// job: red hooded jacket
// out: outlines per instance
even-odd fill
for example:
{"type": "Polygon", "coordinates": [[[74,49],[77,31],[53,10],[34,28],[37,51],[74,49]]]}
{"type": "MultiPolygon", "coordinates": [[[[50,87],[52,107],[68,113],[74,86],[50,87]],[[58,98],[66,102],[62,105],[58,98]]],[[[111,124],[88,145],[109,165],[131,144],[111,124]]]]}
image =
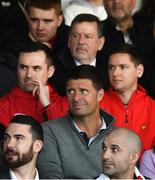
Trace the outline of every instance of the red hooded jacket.
{"type": "Polygon", "coordinates": [[[104,96],[101,102],[100,107],[107,111],[107,112],[112,114],[115,118],[116,119],[114,124],[119,127],[129,128],[130,129],[136,132],[141,138],[143,146],[143,151],[147,149],[151,148],[152,141],[155,136],[155,100],[151,99],[146,93],[145,89],[140,86],[138,86],[137,90],[134,92],[128,104],[126,105],[125,106],[117,94],[111,89],[105,92],[104,96]]]}
{"type": "Polygon", "coordinates": [[[15,87],[12,91],[0,99],[0,123],[1,123],[6,126],[7,126],[12,117],[16,114],[20,113],[29,115],[33,117],[41,123],[45,121],[45,120],[49,120],[64,116],[66,113],[68,109],[68,102],[66,98],[67,97],[62,97],[58,95],[54,88],[51,86],[49,86],[50,96],[51,104],[45,108],[41,104],[38,96],[33,96],[32,93],[26,92],[19,88],[20,87],[15,87]]]}

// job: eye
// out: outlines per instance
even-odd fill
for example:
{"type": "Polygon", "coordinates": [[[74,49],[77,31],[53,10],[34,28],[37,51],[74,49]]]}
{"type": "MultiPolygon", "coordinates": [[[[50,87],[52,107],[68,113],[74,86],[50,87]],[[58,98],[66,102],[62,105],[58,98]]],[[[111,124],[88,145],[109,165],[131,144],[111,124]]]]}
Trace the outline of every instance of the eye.
{"type": "Polygon", "coordinates": [[[30,21],[33,22],[37,22],[39,20],[35,18],[30,18],[30,21]]]}
{"type": "Polygon", "coordinates": [[[19,67],[19,69],[24,70],[28,69],[26,68],[28,67],[22,64],[20,64],[19,67]]]}
{"type": "Polygon", "coordinates": [[[108,66],[108,70],[114,70],[116,68],[114,66],[110,65],[108,66]]]}
{"type": "Polygon", "coordinates": [[[3,142],[5,142],[9,139],[8,135],[4,135],[3,140],[3,142]]]}
{"type": "Polygon", "coordinates": [[[123,70],[128,68],[128,66],[126,65],[122,65],[119,67],[123,70]]]}
{"type": "Polygon", "coordinates": [[[68,94],[72,95],[75,94],[75,90],[71,89],[68,89],[67,91],[67,95],[68,94]]]}
{"type": "Polygon", "coordinates": [[[118,152],[118,149],[114,147],[112,149],[113,154],[114,153],[118,152]]]}
{"type": "Polygon", "coordinates": [[[70,35],[74,38],[79,38],[79,34],[75,33],[73,33],[70,35]]]}
{"type": "Polygon", "coordinates": [[[33,67],[34,71],[40,71],[41,69],[41,67],[39,66],[35,66],[33,67]]]}
{"type": "Polygon", "coordinates": [[[86,34],[85,37],[87,39],[92,39],[93,37],[94,36],[90,34],[86,34]]]}
{"type": "Polygon", "coordinates": [[[103,153],[106,152],[107,149],[106,146],[102,146],[102,151],[103,153]]]}
{"type": "Polygon", "coordinates": [[[82,92],[80,93],[85,95],[88,94],[88,90],[84,89],[79,90],[82,92]]]}
{"type": "Polygon", "coordinates": [[[20,135],[16,135],[15,137],[17,141],[23,140],[24,138],[24,136],[20,135]]]}

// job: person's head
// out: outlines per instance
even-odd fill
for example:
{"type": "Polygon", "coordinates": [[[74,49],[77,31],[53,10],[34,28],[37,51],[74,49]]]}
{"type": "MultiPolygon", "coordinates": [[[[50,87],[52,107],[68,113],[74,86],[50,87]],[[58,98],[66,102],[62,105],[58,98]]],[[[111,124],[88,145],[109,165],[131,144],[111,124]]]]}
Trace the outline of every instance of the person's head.
{"type": "Polygon", "coordinates": [[[4,159],[9,168],[13,169],[16,168],[23,166],[31,162],[35,164],[36,162],[37,157],[42,148],[43,144],[43,130],[41,124],[31,116],[18,114],[13,117],[10,123],[6,129],[4,135],[3,145],[3,149],[4,159]]]}
{"type": "Polygon", "coordinates": [[[112,179],[128,179],[133,178],[134,170],[137,161],[138,161],[140,155],[142,144],[141,146],[141,141],[138,135],[134,132],[128,129],[122,128],[118,128],[114,129],[109,133],[105,135],[102,146],[102,165],[103,173],[108,176],[112,179]]]}
{"type": "Polygon", "coordinates": [[[61,8],[61,0],[27,0],[26,3],[25,7],[27,15],[29,26],[29,35],[32,40],[37,41],[44,43],[48,42],[53,39],[56,35],[57,29],[61,24],[63,20],[63,18],[61,8]]]}
{"type": "Polygon", "coordinates": [[[135,6],[136,0],[104,0],[104,5],[108,15],[110,17],[115,21],[117,22],[121,22],[123,20],[128,19],[132,17],[132,12],[135,6]]]}
{"type": "Polygon", "coordinates": [[[78,14],[73,20],[71,24],[70,33],[69,32],[68,46],[73,57],[75,59],[81,63],[82,64],[89,64],[96,58],[97,52],[98,51],[102,49],[104,42],[104,37],[103,37],[100,23],[99,19],[95,16],[91,14],[78,14]]]}
{"type": "Polygon", "coordinates": [[[95,113],[96,111],[98,114],[99,108],[99,103],[103,97],[104,91],[102,88],[102,78],[98,71],[94,66],[88,65],[79,65],[81,66],[76,66],[69,74],[67,80],[66,91],[70,107],[70,111],[71,111],[73,115],[81,117],[82,116],[87,116],[95,113]]]}
{"type": "Polygon", "coordinates": [[[32,43],[30,43],[30,44],[21,49],[19,56],[17,71],[18,77],[18,83],[19,87],[25,91],[30,92],[32,92],[35,86],[36,86],[33,81],[38,80],[36,81],[40,81],[43,85],[46,85],[49,77],[50,78],[53,75],[54,71],[53,58],[54,60],[51,49],[46,46],[46,45],[36,42],[32,43]]]}
{"type": "Polygon", "coordinates": [[[142,66],[142,61],[141,57],[138,52],[134,50],[135,49],[128,45],[125,46],[124,44],[124,46],[116,49],[112,51],[109,57],[108,64],[108,71],[110,83],[113,89],[118,92],[125,92],[130,91],[132,92],[136,90],[137,89],[138,79],[139,78],[142,76],[144,69],[143,64],[142,66]]]}

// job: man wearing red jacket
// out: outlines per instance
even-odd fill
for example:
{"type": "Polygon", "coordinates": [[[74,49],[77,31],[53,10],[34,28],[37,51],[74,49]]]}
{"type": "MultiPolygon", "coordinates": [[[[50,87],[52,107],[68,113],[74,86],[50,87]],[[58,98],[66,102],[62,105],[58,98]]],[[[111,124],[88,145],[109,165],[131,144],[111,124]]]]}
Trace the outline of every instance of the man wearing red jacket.
{"type": "Polygon", "coordinates": [[[37,119],[40,123],[46,120],[54,119],[58,117],[64,116],[68,108],[68,104],[66,99],[59,96],[53,87],[47,84],[48,79],[53,75],[55,69],[53,64],[53,60],[52,51],[45,45],[35,42],[37,43],[32,43],[27,46],[20,52],[17,70],[18,80],[18,87],[16,87],[9,93],[5,96],[0,99],[0,123],[7,126],[10,120],[16,114],[20,113],[29,115],[37,119]]]}
{"type": "Polygon", "coordinates": [[[128,45],[113,51],[109,57],[108,68],[109,77],[111,88],[107,91],[106,91],[104,96],[101,102],[101,108],[105,109],[108,112],[112,114],[116,118],[115,125],[119,127],[129,128],[137,133],[141,138],[143,147],[143,151],[150,148],[152,140],[155,135],[155,101],[148,96],[144,88],[138,85],[138,79],[142,76],[144,69],[141,59],[138,54],[128,45]]]}

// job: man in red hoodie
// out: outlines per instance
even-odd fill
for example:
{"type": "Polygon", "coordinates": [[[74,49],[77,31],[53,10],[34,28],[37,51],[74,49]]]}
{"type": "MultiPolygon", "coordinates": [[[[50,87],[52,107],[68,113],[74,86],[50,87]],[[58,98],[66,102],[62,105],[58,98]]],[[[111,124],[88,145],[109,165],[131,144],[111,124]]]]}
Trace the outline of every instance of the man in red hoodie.
{"type": "Polygon", "coordinates": [[[35,42],[37,43],[32,43],[27,46],[21,50],[18,63],[17,70],[18,82],[18,86],[13,89],[10,93],[0,99],[0,123],[7,126],[11,118],[16,114],[20,113],[29,115],[37,119],[40,123],[50,119],[54,119],[58,117],[64,116],[68,108],[68,104],[66,99],[59,96],[53,87],[47,84],[48,79],[53,75],[55,69],[53,64],[53,60],[52,51],[45,45],[35,42]]]}
{"type": "Polygon", "coordinates": [[[115,125],[119,127],[129,128],[137,133],[141,138],[142,142],[143,150],[150,149],[152,140],[155,135],[155,101],[148,96],[144,88],[138,85],[138,80],[143,74],[144,68],[141,59],[138,54],[134,49],[127,45],[123,47],[113,51],[109,57],[108,68],[109,78],[111,87],[105,94],[101,102],[101,108],[105,109],[108,112],[112,114],[116,118],[115,125]]]}

